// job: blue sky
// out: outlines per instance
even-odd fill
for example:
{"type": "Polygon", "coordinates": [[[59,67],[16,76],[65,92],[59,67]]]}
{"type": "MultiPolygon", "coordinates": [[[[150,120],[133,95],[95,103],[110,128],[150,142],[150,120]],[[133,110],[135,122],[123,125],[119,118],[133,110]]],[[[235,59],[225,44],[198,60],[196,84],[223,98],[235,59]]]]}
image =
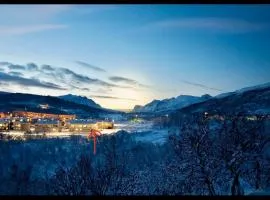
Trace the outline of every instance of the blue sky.
{"type": "Polygon", "coordinates": [[[142,105],[154,99],[165,99],[183,94],[199,96],[207,93],[213,95],[267,82],[270,80],[270,6],[265,5],[100,5],[0,5],[0,90],[48,95],[63,95],[69,93],[86,96],[93,99],[102,106],[115,109],[128,109],[137,104],[142,105]]]}

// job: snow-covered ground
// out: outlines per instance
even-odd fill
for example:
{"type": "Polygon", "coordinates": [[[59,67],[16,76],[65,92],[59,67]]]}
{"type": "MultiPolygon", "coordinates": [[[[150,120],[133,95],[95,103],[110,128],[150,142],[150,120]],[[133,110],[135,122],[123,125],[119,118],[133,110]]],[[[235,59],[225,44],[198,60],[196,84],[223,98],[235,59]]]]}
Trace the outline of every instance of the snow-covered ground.
{"type": "Polygon", "coordinates": [[[168,130],[166,129],[161,129],[163,130],[158,130],[154,131],[154,130],[148,132],[137,134],[135,135],[135,139],[138,141],[147,142],[151,142],[155,144],[162,144],[167,141],[166,140],[168,135],[168,130]]]}

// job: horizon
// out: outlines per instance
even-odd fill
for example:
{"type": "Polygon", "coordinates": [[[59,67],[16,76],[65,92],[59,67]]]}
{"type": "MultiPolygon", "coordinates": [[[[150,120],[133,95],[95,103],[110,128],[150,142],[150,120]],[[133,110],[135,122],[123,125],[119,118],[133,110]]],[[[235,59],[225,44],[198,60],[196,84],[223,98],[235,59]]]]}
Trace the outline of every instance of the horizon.
{"type": "Polygon", "coordinates": [[[269,82],[270,66],[270,5],[163,5],[17,5],[0,5],[0,34],[2,38],[0,42],[0,91],[56,96],[71,94],[90,98],[105,108],[117,110],[131,110],[136,105],[144,105],[155,99],[164,99],[184,95],[200,96],[207,94],[213,96],[247,87],[259,85],[269,82]]]}
{"type": "MultiPolygon", "coordinates": [[[[254,87],[261,86],[269,85],[270,83],[270,82],[265,82],[267,83],[258,84],[260,85],[255,85],[239,88],[233,91],[223,92],[225,93],[220,93],[214,96],[211,95],[211,97],[214,97],[228,93],[234,92],[238,92],[236,91],[244,89],[249,89],[254,87]]],[[[131,112],[134,108],[134,107],[132,108],[127,108],[129,109],[121,108],[114,108],[111,110],[126,112],[131,112]]],[[[178,96],[163,98],[165,99],[153,99],[149,102],[143,105],[134,105],[137,106],[144,106],[151,102],[156,100],[161,101],[167,99],[176,98],[182,95],[178,95],[178,96]]],[[[92,100],[96,103],[100,105],[98,101],[94,100],[93,99],[86,96],[73,94],[69,93],[65,94],[64,93],[64,96],[71,95],[76,96],[85,97],[92,100]]],[[[38,95],[40,94],[35,94],[24,92],[13,92],[1,91],[0,89],[0,94],[1,92],[12,93],[18,93],[34,95],[38,95]]],[[[58,97],[60,96],[58,95],[40,95],[43,96],[47,96],[58,97]]],[[[188,96],[201,97],[199,96],[189,95],[181,94],[184,96],[188,96]]],[[[101,104],[101,107],[106,109],[110,109],[112,108],[103,107],[101,104]]],[[[202,94],[205,95],[209,95],[207,94],[202,94]]],[[[62,97],[63,95],[59,95],[62,97]]]]}

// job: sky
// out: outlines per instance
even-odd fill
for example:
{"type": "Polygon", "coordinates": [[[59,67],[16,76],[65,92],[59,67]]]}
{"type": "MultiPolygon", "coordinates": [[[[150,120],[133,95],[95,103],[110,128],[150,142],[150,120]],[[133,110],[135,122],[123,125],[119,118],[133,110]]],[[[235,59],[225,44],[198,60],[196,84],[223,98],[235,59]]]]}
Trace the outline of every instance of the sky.
{"type": "Polygon", "coordinates": [[[90,5],[58,5],[0,5],[0,90],[4,91],[56,96],[70,94],[85,96],[92,99],[105,108],[118,109],[131,109],[136,105],[144,105],[155,99],[162,99],[185,95],[200,96],[204,94],[216,95],[246,87],[265,83],[270,81],[270,5],[264,5],[136,5],[90,5]]]}

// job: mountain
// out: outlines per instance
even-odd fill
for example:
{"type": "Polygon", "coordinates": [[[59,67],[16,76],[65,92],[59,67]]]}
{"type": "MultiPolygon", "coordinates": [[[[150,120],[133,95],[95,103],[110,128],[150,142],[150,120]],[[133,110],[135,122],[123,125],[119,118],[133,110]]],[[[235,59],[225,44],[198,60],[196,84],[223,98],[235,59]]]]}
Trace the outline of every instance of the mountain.
{"type": "Polygon", "coordinates": [[[99,108],[103,108],[98,104],[93,101],[94,100],[88,99],[88,98],[84,96],[80,96],[70,94],[66,95],[60,96],[57,97],[66,101],[72,102],[83,105],[90,107],[99,108]]]}
{"type": "Polygon", "coordinates": [[[181,95],[175,98],[174,97],[172,98],[161,100],[154,100],[144,106],[142,106],[136,105],[133,110],[133,112],[167,112],[182,108],[189,105],[200,102],[205,101],[211,98],[211,96],[207,94],[200,97],[194,96],[185,95],[181,95]]]}
{"type": "Polygon", "coordinates": [[[249,87],[247,87],[237,90],[233,92],[223,93],[216,96],[214,97],[217,98],[221,98],[235,94],[242,94],[242,93],[247,91],[254,90],[262,89],[270,87],[270,82],[267,83],[258,85],[249,87]]]}
{"type": "Polygon", "coordinates": [[[179,113],[186,113],[184,114],[196,113],[207,112],[211,114],[219,113],[224,114],[234,114],[238,113],[247,114],[266,114],[264,115],[270,114],[270,84],[266,82],[266,84],[245,88],[228,93],[216,96],[206,101],[190,105],[180,109],[176,111],[179,113]]]}
{"type": "Polygon", "coordinates": [[[9,93],[5,92],[0,94],[0,112],[5,112],[17,110],[24,110],[36,112],[53,113],[58,114],[62,113],[63,114],[75,114],[79,117],[86,117],[99,116],[99,114],[113,113],[105,109],[101,108],[93,107],[72,102],[56,97],[52,96],[46,96],[30,94],[18,93],[9,93]],[[50,108],[46,109],[42,109],[39,104],[48,104],[50,108]]]}

